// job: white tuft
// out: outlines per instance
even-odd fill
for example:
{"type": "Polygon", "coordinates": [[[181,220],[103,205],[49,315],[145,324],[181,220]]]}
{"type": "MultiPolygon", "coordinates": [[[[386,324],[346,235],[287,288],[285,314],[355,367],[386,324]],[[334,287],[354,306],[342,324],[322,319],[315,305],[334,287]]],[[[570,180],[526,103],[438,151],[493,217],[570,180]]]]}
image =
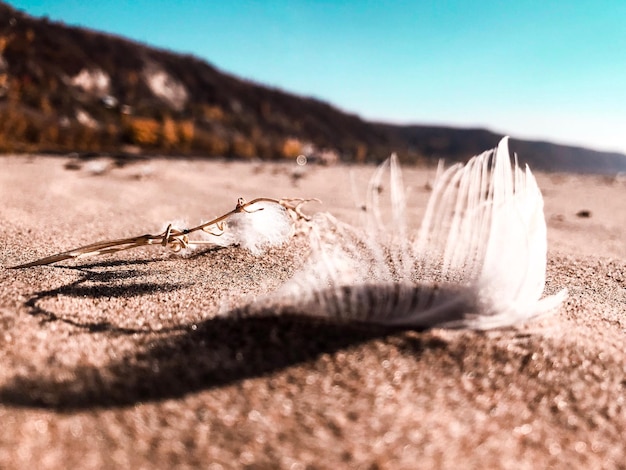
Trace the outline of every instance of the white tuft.
{"type": "Polygon", "coordinates": [[[232,236],[237,244],[257,255],[261,254],[265,249],[281,245],[286,242],[293,232],[292,221],[286,209],[280,204],[268,202],[258,202],[247,207],[245,212],[236,213],[227,219],[227,233],[232,236]]]}
{"type": "MultiPolygon", "coordinates": [[[[277,203],[261,201],[248,206],[244,211],[230,215],[225,221],[222,234],[218,236],[202,232],[203,240],[213,243],[217,246],[239,245],[257,256],[261,254],[268,248],[282,245],[287,241],[293,232],[293,228],[291,219],[285,208],[277,203]]],[[[216,232],[220,231],[216,228],[216,232]]]]}

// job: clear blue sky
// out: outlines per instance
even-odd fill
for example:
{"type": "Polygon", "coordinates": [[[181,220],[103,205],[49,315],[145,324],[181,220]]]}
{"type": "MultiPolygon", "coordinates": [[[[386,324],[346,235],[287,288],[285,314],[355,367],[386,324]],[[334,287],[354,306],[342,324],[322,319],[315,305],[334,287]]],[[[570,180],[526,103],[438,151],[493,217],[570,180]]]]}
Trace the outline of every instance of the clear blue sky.
{"type": "Polygon", "coordinates": [[[299,94],[317,97],[366,118],[401,123],[429,123],[468,127],[478,126],[519,137],[532,138],[626,152],[626,0],[535,0],[331,1],[269,0],[265,1],[195,0],[116,0],[104,1],[66,0],[16,0],[9,3],[27,13],[125,36],[145,43],[202,57],[224,71],[299,94]]]}

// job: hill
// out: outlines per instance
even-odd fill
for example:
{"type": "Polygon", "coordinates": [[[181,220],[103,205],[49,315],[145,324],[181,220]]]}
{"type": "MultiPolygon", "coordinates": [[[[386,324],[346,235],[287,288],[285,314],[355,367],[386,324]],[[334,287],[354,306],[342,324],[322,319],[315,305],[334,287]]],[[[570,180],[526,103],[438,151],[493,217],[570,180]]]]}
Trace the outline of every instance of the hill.
{"type": "MultiPolygon", "coordinates": [[[[406,162],[424,162],[437,158],[463,160],[478,152],[495,146],[501,136],[486,130],[422,126],[400,126],[368,122],[355,115],[343,112],[317,99],[300,97],[238,78],[218,70],[202,59],[155,48],[110,35],[29,16],[0,2],[0,152],[92,152],[219,156],[268,159],[293,158],[302,153],[326,161],[340,160],[350,162],[380,161],[394,151],[406,162]]],[[[626,170],[626,156],[552,144],[514,140],[512,147],[537,169],[611,173],[626,170]]]]}

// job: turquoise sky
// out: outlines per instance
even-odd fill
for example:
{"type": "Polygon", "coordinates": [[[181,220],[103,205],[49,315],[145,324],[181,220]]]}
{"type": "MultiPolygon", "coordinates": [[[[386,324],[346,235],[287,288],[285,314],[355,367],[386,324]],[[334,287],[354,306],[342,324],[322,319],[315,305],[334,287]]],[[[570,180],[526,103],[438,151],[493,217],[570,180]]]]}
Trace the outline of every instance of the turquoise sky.
{"type": "Polygon", "coordinates": [[[429,123],[468,127],[478,126],[517,136],[626,152],[626,0],[514,1],[309,1],[161,1],[149,0],[91,2],[83,0],[27,0],[9,2],[30,14],[117,34],[150,44],[199,56],[225,71],[298,94],[317,97],[366,118],[402,123],[429,123]]]}

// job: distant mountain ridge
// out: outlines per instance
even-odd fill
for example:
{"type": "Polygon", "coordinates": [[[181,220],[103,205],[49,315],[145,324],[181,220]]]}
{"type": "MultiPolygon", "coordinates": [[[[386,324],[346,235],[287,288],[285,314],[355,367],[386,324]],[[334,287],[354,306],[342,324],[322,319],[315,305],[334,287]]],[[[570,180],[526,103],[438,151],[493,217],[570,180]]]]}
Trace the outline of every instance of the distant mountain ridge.
{"type": "MultiPolygon", "coordinates": [[[[436,159],[465,160],[475,154],[495,146],[502,136],[486,130],[413,125],[405,126],[368,122],[353,114],[349,114],[317,99],[301,97],[244,80],[220,71],[201,59],[154,48],[118,37],[29,16],[0,2],[0,152],[92,152],[219,156],[268,159],[293,158],[303,153],[323,161],[367,162],[379,161],[395,151],[404,162],[428,162],[436,159]]],[[[512,139],[512,149],[535,168],[543,170],[606,173],[626,172],[626,155],[553,144],[512,139]]]]}

